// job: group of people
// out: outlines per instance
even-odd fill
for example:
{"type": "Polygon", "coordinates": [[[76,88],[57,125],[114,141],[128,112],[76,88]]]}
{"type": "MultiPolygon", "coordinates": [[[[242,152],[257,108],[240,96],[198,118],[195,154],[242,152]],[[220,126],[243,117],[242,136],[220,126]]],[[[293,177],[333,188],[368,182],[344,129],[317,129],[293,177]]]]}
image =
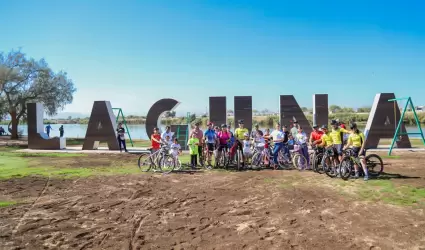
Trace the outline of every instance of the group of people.
{"type": "MultiPolygon", "coordinates": [[[[290,162],[290,151],[296,144],[300,152],[307,160],[307,166],[309,166],[309,145],[313,148],[320,148],[328,151],[335,155],[334,160],[339,163],[342,159],[344,150],[351,146],[356,157],[365,156],[365,137],[363,133],[358,130],[356,123],[351,123],[349,131],[346,127],[345,124],[336,120],[331,120],[331,129],[328,129],[328,125],[323,125],[319,127],[316,123],[313,126],[313,131],[309,136],[305,133],[299,123],[295,121],[290,129],[287,126],[277,123],[274,130],[270,133],[270,129],[260,130],[257,123],[251,133],[244,125],[244,121],[239,119],[237,128],[232,133],[230,125],[223,124],[220,126],[214,126],[212,122],[208,122],[206,131],[202,131],[199,123],[196,123],[189,135],[189,139],[187,143],[191,157],[191,167],[196,167],[198,163],[198,159],[205,159],[210,165],[212,155],[215,155],[216,159],[220,159],[221,153],[227,149],[232,160],[237,150],[243,151],[243,159],[242,164],[252,156],[252,150],[253,146],[267,150],[272,142],[274,145],[272,152],[273,158],[271,165],[277,164],[279,151],[282,151],[290,162]],[[206,147],[208,152],[207,156],[203,156],[203,148],[206,147]]],[[[171,149],[176,155],[182,150],[176,138],[172,139],[173,135],[168,125],[162,134],[159,133],[159,129],[155,128],[151,138],[153,151],[160,149],[160,143],[166,143],[170,145],[171,149]]],[[[361,159],[363,170],[365,174],[365,180],[369,179],[365,161],[361,159]]],[[[358,166],[355,166],[355,176],[358,177],[358,166]]]]}

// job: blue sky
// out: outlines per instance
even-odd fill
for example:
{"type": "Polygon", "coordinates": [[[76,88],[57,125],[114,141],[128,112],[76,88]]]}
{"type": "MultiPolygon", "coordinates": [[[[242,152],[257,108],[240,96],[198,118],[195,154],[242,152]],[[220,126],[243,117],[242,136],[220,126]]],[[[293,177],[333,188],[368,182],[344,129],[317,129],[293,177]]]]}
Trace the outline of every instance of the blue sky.
{"type": "Polygon", "coordinates": [[[0,41],[0,51],[7,51],[21,47],[24,52],[35,58],[45,58],[54,70],[65,70],[74,81],[78,91],[72,104],[63,111],[89,113],[94,100],[111,100],[113,107],[122,107],[125,113],[145,114],[153,103],[162,98],[174,98],[182,102],[176,112],[204,112],[208,104],[208,97],[226,95],[228,108],[233,108],[233,95],[253,95],[253,108],[278,110],[279,94],[293,94],[301,106],[311,107],[313,93],[329,93],[329,103],[352,107],[371,106],[375,93],[384,92],[395,92],[397,96],[411,96],[416,105],[425,104],[424,86],[425,74],[425,1],[352,1],[263,1],[183,0],[121,1],[5,1],[0,1],[2,34],[0,41]]]}

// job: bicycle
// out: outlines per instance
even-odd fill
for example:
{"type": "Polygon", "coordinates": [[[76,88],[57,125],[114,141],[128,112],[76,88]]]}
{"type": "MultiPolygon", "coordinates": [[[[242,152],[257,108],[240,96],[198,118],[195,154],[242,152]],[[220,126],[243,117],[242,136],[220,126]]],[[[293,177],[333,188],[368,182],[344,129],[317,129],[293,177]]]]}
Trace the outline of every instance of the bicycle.
{"type": "Polygon", "coordinates": [[[143,172],[147,172],[151,170],[153,167],[154,171],[154,172],[158,172],[169,173],[173,171],[175,166],[175,162],[173,157],[168,153],[169,149],[167,145],[161,143],[161,146],[159,150],[153,153],[152,152],[148,152],[142,153],[139,157],[138,161],[138,165],[139,169],[143,172]]]}
{"type": "Polygon", "coordinates": [[[294,147],[292,159],[293,164],[294,168],[295,168],[301,171],[302,170],[307,168],[308,167],[308,162],[306,158],[302,153],[301,150],[302,150],[302,146],[298,144],[295,144],[294,147]]]}
{"type": "Polygon", "coordinates": [[[255,169],[260,170],[261,168],[265,168],[270,166],[270,162],[272,161],[272,157],[271,153],[270,148],[264,148],[261,150],[257,149],[255,153],[253,154],[251,162],[253,167],[254,165],[255,167],[255,169]]]}
{"type": "MultiPolygon", "coordinates": [[[[364,172],[362,167],[361,160],[362,156],[354,157],[354,152],[351,148],[344,151],[344,155],[345,155],[340,164],[341,174],[341,178],[345,180],[349,179],[354,173],[355,175],[354,168],[355,163],[358,166],[359,176],[364,176],[364,172]]],[[[383,171],[384,165],[383,167],[383,162],[382,158],[378,155],[374,154],[370,154],[365,157],[366,165],[368,172],[369,176],[377,178],[383,171]],[[378,171],[375,171],[375,167],[376,169],[378,171]]]]}
{"type": "Polygon", "coordinates": [[[225,169],[227,169],[229,165],[230,161],[229,149],[225,147],[221,147],[218,152],[217,152],[219,156],[215,161],[215,167],[218,168],[222,167],[225,169]]]}
{"type": "Polygon", "coordinates": [[[325,172],[321,163],[323,158],[324,149],[320,147],[317,147],[317,145],[314,145],[312,146],[313,152],[309,153],[310,158],[310,162],[312,166],[313,171],[319,173],[319,174],[323,174],[325,172]]]}
{"type": "MultiPolygon", "coordinates": [[[[339,169],[339,163],[336,163],[337,159],[338,159],[336,154],[332,146],[330,147],[325,149],[325,152],[323,153],[322,160],[322,166],[324,173],[328,176],[332,178],[337,177],[339,169]]],[[[319,156],[317,157],[320,157],[320,153],[319,156]]]]}

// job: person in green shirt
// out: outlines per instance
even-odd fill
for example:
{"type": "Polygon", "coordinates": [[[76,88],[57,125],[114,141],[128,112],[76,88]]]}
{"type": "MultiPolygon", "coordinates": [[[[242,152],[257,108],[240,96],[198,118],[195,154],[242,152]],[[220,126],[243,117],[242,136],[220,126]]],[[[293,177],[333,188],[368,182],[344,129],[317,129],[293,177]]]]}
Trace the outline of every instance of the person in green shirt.
{"type": "Polygon", "coordinates": [[[197,165],[197,158],[198,152],[199,140],[196,135],[196,134],[193,133],[188,141],[187,145],[189,146],[189,151],[191,158],[191,165],[192,169],[195,169],[197,165]]]}

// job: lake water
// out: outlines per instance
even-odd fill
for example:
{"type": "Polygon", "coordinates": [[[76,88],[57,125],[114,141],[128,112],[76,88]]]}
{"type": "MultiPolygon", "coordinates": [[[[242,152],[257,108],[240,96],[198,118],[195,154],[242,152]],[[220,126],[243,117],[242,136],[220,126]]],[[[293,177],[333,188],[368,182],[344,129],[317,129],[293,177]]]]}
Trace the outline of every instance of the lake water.
{"type": "MultiPolygon", "coordinates": [[[[87,124],[63,124],[65,133],[65,137],[80,138],[84,138],[86,133],[87,128],[87,124]]],[[[132,139],[148,139],[146,132],[145,125],[127,125],[131,135],[132,139]]],[[[50,126],[54,129],[50,132],[52,137],[60,135],[58,130],[61,124],[55,124],[50,126]]],[[[19,125],[18,131],[23,130],[23,135],[27,135],[27,125],[19,125]]],[[[407,132],[418,132],[418,128],[414,126],[407,126],[407,132]]],[[[410,135],[411,138],[418,138],[420,135],[410,135]]],[[[160,128],[163,132],[165,125],[160,128]]],[[[7,126],[2,124],[6,131],[7,126]]],[[[423,125],[422,127],[423,131],[424,129],[423,125]]],[[[362,126],[360,129],[363,130],[362,126]]],[[[264,128],[261,129],[264,130],[264,128]]]]}

